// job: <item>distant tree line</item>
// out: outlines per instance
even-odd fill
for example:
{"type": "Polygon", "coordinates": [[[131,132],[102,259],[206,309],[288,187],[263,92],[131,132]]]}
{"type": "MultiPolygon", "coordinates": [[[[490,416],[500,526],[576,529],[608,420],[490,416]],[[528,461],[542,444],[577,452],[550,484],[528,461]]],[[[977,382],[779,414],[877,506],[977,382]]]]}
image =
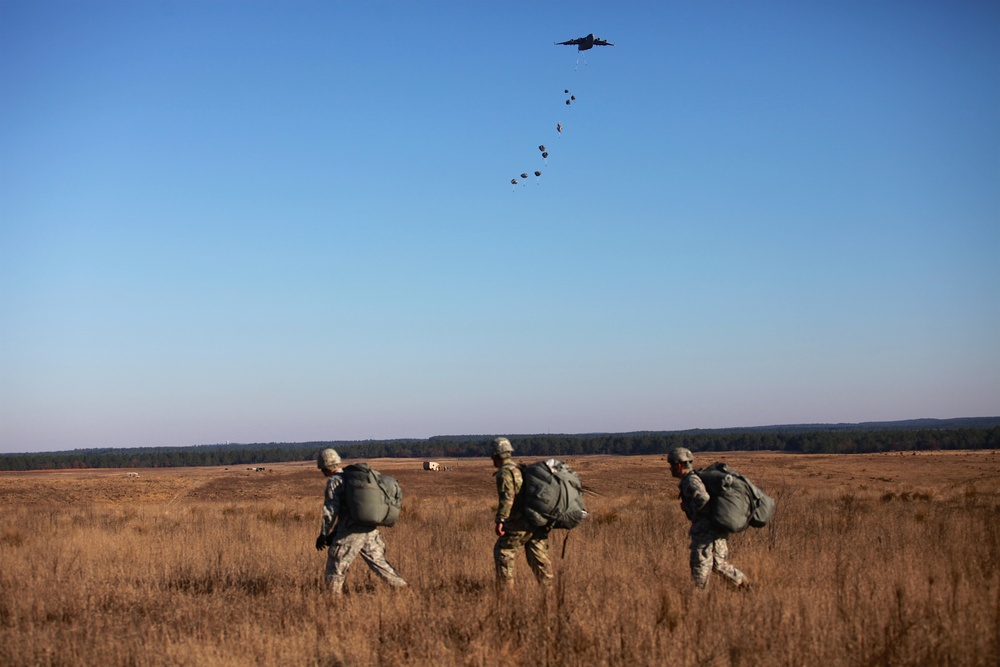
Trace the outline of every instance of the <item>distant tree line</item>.
{"type": "MultiPolygon", "coordinates": [[[[946,428],[925,428],[923,422],[892,428],[852,428],[848,426],[787,427],[572,435],[510,435],[518,457],[565,457],[581,455],[663,455],[676,446],[686,447],[696,452],[757,451],[777,451],[808,454],[843,454],[897,451],[973,449],[1000,449],[1000,422],[998,418],[992,425],[946,428]]],[[[344,458],[450,458],[487,456],[492,436],[438,436],[428,439],[369,441],[331,441],[174,447],[81,449],[72,451],[0,455],[0,470],[11,471],[102,468],[158,468],[204,466],[257,466],[268,463],[311,460],[322,448],[335,447],[344,458]]]]}

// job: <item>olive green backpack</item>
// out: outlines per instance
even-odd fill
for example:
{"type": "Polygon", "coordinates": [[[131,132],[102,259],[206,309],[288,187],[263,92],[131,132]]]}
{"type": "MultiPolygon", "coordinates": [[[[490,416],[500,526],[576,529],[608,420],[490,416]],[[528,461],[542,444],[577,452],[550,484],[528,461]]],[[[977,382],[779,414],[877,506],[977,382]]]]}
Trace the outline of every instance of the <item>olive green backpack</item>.
{"type": "Polygon", "coordinates": [[[772,518],[775,508],[775,501],[744,476],[732,469],[726,463],[716,462],[705,468],[694,471],[703,481],[711,498],[708,508],[712,521],[718,528],[728,533],[738,533],[750,526],[758,528],[766,525],[772,518]]]}
{"type": "Polygon", "coordinates": [[[343,472],[347,509],[355,523],[389,527],[394,525],[398,519],[402,503],[402,491],[395,478],[378,473],[365,463],[357,463],[344,467],[343,472]]]}
{"type": "Polygon", "coordinates": [[[518,500],[525,520],[535,528],[547,526],[551,528],[572,529],[581,523],[588,515],[583,498],[583,488],[578,475],[565,463],[556,459],[550,459],[521,467],[523,481],[518,500]]]}

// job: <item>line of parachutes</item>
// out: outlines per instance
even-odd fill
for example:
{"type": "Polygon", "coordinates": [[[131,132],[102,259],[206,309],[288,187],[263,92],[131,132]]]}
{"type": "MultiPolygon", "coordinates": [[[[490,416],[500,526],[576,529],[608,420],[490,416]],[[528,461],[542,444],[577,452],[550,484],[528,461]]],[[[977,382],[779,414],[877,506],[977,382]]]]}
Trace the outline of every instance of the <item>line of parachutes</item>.
{"type": "MultiPolygon", "coordinates": [[[[524,185],[523,181],[529,178],[529,172],[520,173],[520,182],[517,177],[511,179],[511,185],[516,187],[519,183],[524,185]]],[[[549,155],[548,148],[543,144],[537,147],[546,166],[549,155]]],[[[563,93],[570,96],[565,101],[566,106],[571,106],[576,100],[576,96],[570,93],[569,89],[564,89],[563,93]]],[[[563,125],[561,121],[557,121],[556,126],[557,135],[561,138],[563,129],[563,125]]],[[[534,170],[533,173],[536,178],[536,184],[542,174],[542,170],[534,170]]]]}
{"type": "MultiPolygon", "coordinates": [[[[558,45],[564,45],[577,46],[578,50],[577,65],[579,62],[579,53],[590,49],[595,46],[614,46],[614,44],[590,34],[588,36],[556,43],[558,45]]],[[[531,172],[522,172],[518,177],[511,178],[512,193],[518,184],[525,185],[524,181],[528,179],[531,172]]],[[[567,88],[563,88],[563,94],[567,96],[565,100],[565,105],[570,108],[578,98],[567,88]]],[[[537,146],[546,167],[549,154],[547,147],[544,144],[537,146]]],[[[563,127],[561,120],[556,122],[557,137],[561,138],[563,127]]],[[[543,172],[539,168],[533,171],[537,184],[543,172]]]]}

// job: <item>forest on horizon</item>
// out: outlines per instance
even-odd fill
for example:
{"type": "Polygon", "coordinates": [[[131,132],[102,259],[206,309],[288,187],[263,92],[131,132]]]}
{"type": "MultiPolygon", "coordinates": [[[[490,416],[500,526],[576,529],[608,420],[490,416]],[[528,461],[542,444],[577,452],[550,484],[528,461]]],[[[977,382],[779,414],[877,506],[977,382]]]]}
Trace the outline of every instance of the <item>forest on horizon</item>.
{"type": "MultiPolygon", "coordinates": [[[[686,447],[695,452],[768,451],[809,454],[851,454],[880,452],[976,449],[1000,449],[1000,417],[945,420],[917,420],[866,424],[800,425],[660,432],[510,435],[518,457],[562,457],[586,455],[640,455],[665,454],[674,447],[686,447]]],[[[107,468],[151,468],[252,465],[313,459],[320,450],[332,446],[346,459],[401,458],[455,458],[488,456],[488,444],[494,435],[474,436],[436,436],[431,438],[357,441],[317,441],[298,443],[221,444],[173,447],[78,449],[72,451],[0,454],[0,471],[107,468]]]]}

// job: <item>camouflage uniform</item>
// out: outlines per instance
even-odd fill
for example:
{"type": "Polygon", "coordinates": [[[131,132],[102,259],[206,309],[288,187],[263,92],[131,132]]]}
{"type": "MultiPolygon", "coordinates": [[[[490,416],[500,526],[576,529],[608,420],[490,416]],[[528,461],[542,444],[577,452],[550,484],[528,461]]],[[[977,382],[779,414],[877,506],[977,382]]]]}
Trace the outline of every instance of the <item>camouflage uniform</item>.
{"type": "Polygon", "coordinates": [[[337,594],[342,593],[348,567],[359,554],[369,567],[374,572],[394,588],[406,587],[407,583],[385,559],[385,543],[377,528],[372,526],[355,524],[345,505],[345,491],[342,474],[339,469],[327,479],[321,535],[326,536],[329,547],[325,571],[326,581],[331,591],[337,594]]]}
{"type": "Polygon", "coordinates": [[[679,484],[682,508],[692,524],[688,534],[691,538],[690,553],[690,566],[693,581],[698,588],[707,587],[709,577],[713,569],[734,585],[740,586],[746,579],[744,574],[726,560],[728,555],[727,533],[718,530],[712,522],[707,512],[710,496],[701,478],[692,471],[684,475],[679,484]]]}
{"type": "Polygon", "coordinates": [[[494,547],[494,556],[497,581],[502,584],[513,585],[514,578],[513,567],[516,555],[523,548],[529,565],[538,581],[544,585],[551,583],[553,577],[551,563],[548,554],[548,528],[533,528],[525,523],[520,511],[515,502],[515,498],[520,490],[523,481],[521,472],[517,465],[508,459],[499,468],[495,474],[498,496],[498,504],[495,523],[504,525],[504,534],[499,537],[494,547]]]}

